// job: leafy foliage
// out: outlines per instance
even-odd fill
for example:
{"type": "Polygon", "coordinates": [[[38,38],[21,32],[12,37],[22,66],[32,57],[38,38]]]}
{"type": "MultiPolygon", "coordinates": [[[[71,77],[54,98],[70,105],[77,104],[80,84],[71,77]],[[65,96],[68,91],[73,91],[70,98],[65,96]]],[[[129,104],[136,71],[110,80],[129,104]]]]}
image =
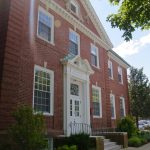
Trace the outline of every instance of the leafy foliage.
{"type": "Polygon", "coordinates": [[[34,149],[39,150],[43,149],[47,147],[47,142],[45,139],[45,128],[44,119],[42,114],[34,114],[32,108],[31,108],[28,106],[20,106],[13,114],[13,116],[15,120],[15,124],[14,124],[10,127],[9,134],[11,137],[13,141],[17,145],[18,149],[25,150],[32,150],[34,149]]]}
{"type": "Polygon", "coordinates": [[[90,139],[88,134],[80,133],[82,134],[78,134],[72,135],[69,137],[69,141],[70,145],[77,145],[78,149],[79,150],[84,150],[82,149],[87,150],[88,150],[90,142],[90,139]]]}
{"type": "Polygon", "coordinates": [[[132,135],[136,135],[137,129],[135,125],[135,123],[132,117],[128,116],[126,116],[126,117],[118,121],[117,126],[117,130],[121,132],[127,132],[128,134],[129,139],[132,135]]]}
{"type": "Polygon", "coordinates": [[[115,28],[115,27],[119,28],[119,29],[124,31],[123,35],[122,36],[126,41],[130,41],[128,40],[132,39],[132,33],[136,30],[134,29],[139,28],[142,30],[146,30],[150,29],[150,0],[108,0],[114,5],[118,5],[119,7],[118,11],[116,14],[112,14],[107,17],[107,21],[109,21],[110,22],[112,27],[115,28]]]}
{"type": "Polygon", "coordinates": [[[140,138],[136,136],[133,137],[132,137],[128,140],[128,144],[129,146],[138,147],[142,145],[142,142],[140,138]]]}
{"type": "Polygon", "coordinates": [[[77,150],[77,147],[74,145],[69,147],[68,145],[63,145],[65,146],[60,147],[59,146],[57,150],[77,150]]]}
{"type": "Polygon", "coordinates": [[[131,110],[132,115],[136,117],[136,123],[138,127],[138,117],[149,117],[150,115],[150,110],[149,112],[150,104],[150,90],[148,78],[146,76],[143,72],[143,68],[139,69],[137,69],[132,67],[130,68],[129,83],[129,94],[130,98],[131,110]]]}

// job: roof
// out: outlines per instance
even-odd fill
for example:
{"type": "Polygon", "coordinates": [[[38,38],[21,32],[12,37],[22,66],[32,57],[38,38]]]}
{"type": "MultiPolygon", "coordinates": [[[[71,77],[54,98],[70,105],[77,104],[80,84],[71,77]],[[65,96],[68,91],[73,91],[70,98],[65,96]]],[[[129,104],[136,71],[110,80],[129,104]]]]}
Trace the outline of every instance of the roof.
{"type": "Polygon", "coordinates": [[[108,50],[107,53],[108,51],[108,56],[112,58],[113,60],[117,62],[124,67],[127,68],[131,67],[129,63],[128,63],[120,56],[115,52],[112,50],[108,50]]]}

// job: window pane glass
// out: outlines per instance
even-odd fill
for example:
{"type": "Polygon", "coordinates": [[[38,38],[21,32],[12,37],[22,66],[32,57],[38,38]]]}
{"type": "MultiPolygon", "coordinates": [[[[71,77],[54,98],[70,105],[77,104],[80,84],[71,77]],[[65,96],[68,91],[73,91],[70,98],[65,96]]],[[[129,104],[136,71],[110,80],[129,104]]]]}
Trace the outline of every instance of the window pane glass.
{"type": "Polygon", "coordinates": [[[75,43],[71,41],[69,43],[69,52],[74,55],[78,55],[78,45],[75,43]]]}
{"type": "Polygon", "coordinates": [[[78,36],[75,32],[71,32],[70,30],[69,35],[69,40],[77,44],[78,44],[78,36]]]}
{"type": "Polygon", "coordinates": [[[49,27],[52,27],[52,21],[51,17],[45,14],[44,12],[40,11],[39,12],[39,21],[49,27]]]}
{"type": "Polygon", "coordinates": [[[34,107],[35,111],[38,111],[46,113],[50,113],[50,104],[51,98],[50,100],[51,94],[50,85],[47,84],[50,84],[50,75],[51,74],[47,75],[47,72],[41,71],[40,70],[38,71],[36,70],[35,74],[39,76],[36,76],[35,81],[34,97],[34,107]]]}
{"type": "Polygon", "coordinates": [[[100,116],[100,101],[99,90],[93,88],[92,90],[92,94],[93,106],[93,115],[96,116],[100,116]]]}
{"type": "Polygon", "coordinates": [[[74,95],[79,96],[79,86],[76,84],[71,84],[70,89],[71,95],[74,95]]]}
{"type": "Polygon", "coordinates": [[[92,65],[97,66],[97,56],[92,54],[91,55],[91,61],[92,65]]]}

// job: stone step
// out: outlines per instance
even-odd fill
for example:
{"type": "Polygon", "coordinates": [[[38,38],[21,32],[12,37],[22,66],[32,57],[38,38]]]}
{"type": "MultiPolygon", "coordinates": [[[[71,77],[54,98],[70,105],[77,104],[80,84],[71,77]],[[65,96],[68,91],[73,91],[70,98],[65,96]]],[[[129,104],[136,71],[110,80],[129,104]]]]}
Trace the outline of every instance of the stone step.
{"type": "Polygon", "coordinates": [[[116,142],[105,142],[104,145],[105,148],[108,148],[113,146],[116,145],[116,142]]]}
{"type": "Polygon", "coordinates": [[[121,146],[119,145],[113,145],[113,146],[106,148],[103,149],[105,150],[121,150],[121,146]]]}

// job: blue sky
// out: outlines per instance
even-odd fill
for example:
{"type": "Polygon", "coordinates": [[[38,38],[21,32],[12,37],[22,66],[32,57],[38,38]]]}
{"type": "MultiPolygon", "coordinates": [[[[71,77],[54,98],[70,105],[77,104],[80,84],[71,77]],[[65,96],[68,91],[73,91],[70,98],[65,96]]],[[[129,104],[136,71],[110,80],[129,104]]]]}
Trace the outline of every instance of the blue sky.
{"type": "Polygon", "coordinates": [[[150,31],[143,31],[137,30],[133,35],[133,39],[129,42],[125,42],[123,38],[120,36],[122,36],[122,32],[119,29],[115,28],[112,29],[110,23],[108,22],[106,22],[106,18],[108,15],[109,14],[116,12],[117,8],[118,7],[111,6],[108,1],[110,0],[90,0],[91,3],[95,10],[109,37],[111,41],[114,46],[114,49],[112,49],[116,52],[127,61],[130,65],[135,67],[138,68],[144,67],[144,72],[150,80],[150,31]]]}

